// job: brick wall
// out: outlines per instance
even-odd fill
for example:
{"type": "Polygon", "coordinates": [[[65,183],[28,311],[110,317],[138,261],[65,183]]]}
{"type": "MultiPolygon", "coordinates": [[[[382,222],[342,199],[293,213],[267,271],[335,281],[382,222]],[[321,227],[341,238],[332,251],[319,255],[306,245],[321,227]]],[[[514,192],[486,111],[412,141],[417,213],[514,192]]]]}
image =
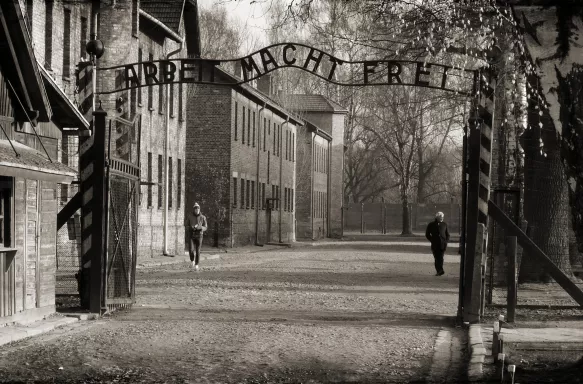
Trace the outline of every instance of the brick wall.
{"type": "Polygon", "coordinates": [[[284,207],[285,197],[285,188],[295,189],[295,163],[292,154],[291,133],[286,142],[286,131],[297,135],[296,126],[286,121],[283,117],[235,90],[223,87],[201,86],[192,86],[189,98],[189,107],[198,113],[189,116],[187,142],[187,207],[198,201],[209,222],[209,228],[206,245],[214,244],[215,233],[221,246],[254,244],[256,240],[260,243],[271,241],[291,242],[295,240],[294,233],[295,222],[294,212],[284,207]],[[269,210],[264,200],[273,197],[280,197],[279,208],[276,202],[273,210],[269,210]],[[241,183],[245,196],[241,202],[241,183]],[[265,198],[262,192],[265,184],[265,198]]]}
{"type": "Polygon", "coordinates": [[[230,205],[230,166],[231,116],[234,112],[231,103],[231,89],[226,87],[214,87],[202,85],[190,85],[188,91],[188,109],[197,113],[188,113],[187,120],[185,168],[185,201],[186,213],[190,212],[192,206],[197,201],[201,206],[201,212],[207,217],[209,228],[204,242],[208,245],[212,245],[215,233],[219,236],[219,240],[224,246],[229,236],[229,224],[227,210],[230,205]]]}

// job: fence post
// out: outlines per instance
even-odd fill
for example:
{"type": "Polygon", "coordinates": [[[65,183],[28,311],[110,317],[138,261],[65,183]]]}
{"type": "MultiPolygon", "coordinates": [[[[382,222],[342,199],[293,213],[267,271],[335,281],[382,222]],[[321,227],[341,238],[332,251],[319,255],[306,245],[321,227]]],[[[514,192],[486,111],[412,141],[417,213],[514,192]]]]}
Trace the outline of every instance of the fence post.
{"type": "Polygon", "coordinates": [[[517,236],[506,236],[506,247],[505,249],[508,262],[507,277],[507,312],[508,322],[515,322],[515,313],[517,301],[517,236]]]}
{"type": "Polygon", "coordinates": [[[364,203],[361,203],[361,234],[365,233],[364,232],[364,228],[363,213],[364,203]]]}

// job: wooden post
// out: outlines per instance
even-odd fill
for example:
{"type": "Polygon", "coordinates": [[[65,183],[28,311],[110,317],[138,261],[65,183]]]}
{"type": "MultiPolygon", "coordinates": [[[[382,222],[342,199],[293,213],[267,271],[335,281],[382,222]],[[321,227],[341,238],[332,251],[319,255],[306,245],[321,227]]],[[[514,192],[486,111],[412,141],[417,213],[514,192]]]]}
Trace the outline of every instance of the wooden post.
{"type": "Polygon", "coordinates": [[[384,234],[386,233],[385,228],[385,208],[384,197],[381,197],[381,233],[384,234]]]}
{"type": "MultiPolygon", "coordinates": [[[[89,310],[93,313],[100,313],[102,307],[104,266],[103,261],[104,252],[105,216],[105,202],[106,196],[105,192],[106,134],[106,119],[107,113],[101,107],[93,113],[94,119],[93,142],[91,146],[92,162],[92,174],[85,180],[82,212],[89,212],[89,222],[84,225],[85,229],[89,232],[89,241],[83,243],[84,249],[83,254],[90,263],[89,270],[89,310]]],[[[88,215],[83,214],[86,220],[88,215]]]]}
{"type": "Polygon", "coordinates": [[[508,262],[507,273],[507,322],[515,322],[515,312],[517,301],[517,267],[516,269],[517,261],[517,236],[506,236],[506,246],[505,251],[508,262]]]}
{"type": "Polygon", "coordinates": [[[483,243],[486,238],[486,229],[488,217],[488,205],[490,190],[492,123],[494,108],[494,96],[495,78],[491,72],[482,73],[486,81],[482,81],[481,74],[476,71],[475,85],[477,90],[470,120],[468,171],[469,176],[466,217],[466,240],[464,270],[463,317],[464,322],[478,322],[484,301],[482,296],[483,290],[485,267],[483,243]]]}

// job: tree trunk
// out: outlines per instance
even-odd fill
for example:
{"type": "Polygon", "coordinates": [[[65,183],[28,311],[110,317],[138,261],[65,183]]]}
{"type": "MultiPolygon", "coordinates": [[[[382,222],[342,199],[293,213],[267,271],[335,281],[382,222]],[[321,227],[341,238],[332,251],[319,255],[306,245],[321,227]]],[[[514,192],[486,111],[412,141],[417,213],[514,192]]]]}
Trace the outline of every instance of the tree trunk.
{"type": "MultiPolygon", "coordinates": [[[[531,232],[530,236],[540,249],[558,266],[566,272],[570,274],[568,231],[568,215],[565,214],[567,206],[566,183],[563,167],[561,162],[559,141],[553,124],[548,111],[539,117],[539,109],[535,109],[535,104],[531,102],[529,110],[529,124],[531,128],[525,132],[524,137],[525,147],[525,181],[524,214],[531,232]],[[546,155],[541,154],[540,139],[544,145],[542,149],[546,155]],[[542,128],[538,125],[542,121],[542,128]]],[[[551,278],[538,263],[525,253],[521,259],[519,282],[550,282],[551,278]]],[[[531,84],[537,84],[535,79],[531,84]]]]}
{"type": "Polygon", "coordinates": [[[401,235],[408,235],[412,234],[412,229],[410,217],[408,197],[406,193],[404,195],[402,192],[401,196],[402,206],[402,231],[401,235]]]}

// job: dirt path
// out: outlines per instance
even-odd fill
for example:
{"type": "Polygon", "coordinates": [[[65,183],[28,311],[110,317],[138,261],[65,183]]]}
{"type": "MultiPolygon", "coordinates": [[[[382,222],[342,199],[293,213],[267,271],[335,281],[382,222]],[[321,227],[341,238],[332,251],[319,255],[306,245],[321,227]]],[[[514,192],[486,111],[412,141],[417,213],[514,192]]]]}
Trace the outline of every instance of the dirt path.
{"type": "Polygon", "coordinates": [[[346,244],[338,247],[282,250],[243,255],[229,254],[205,264],[200,272],[191,272],[185,264],[140,270],[137,283],[138,301],[134,310],[115,314],[100,320],[81,324],[4,348],[0,353],[0,381],[29,380],[96,381],[223,383],[360,383],[456,382],[463,378],[464,331],[452,327],[457,301],[457,256],[446,257],[446,276],[435,277],[432,257],[426,253],[406,252],[407,248],[372,250],[346,244]]]}

